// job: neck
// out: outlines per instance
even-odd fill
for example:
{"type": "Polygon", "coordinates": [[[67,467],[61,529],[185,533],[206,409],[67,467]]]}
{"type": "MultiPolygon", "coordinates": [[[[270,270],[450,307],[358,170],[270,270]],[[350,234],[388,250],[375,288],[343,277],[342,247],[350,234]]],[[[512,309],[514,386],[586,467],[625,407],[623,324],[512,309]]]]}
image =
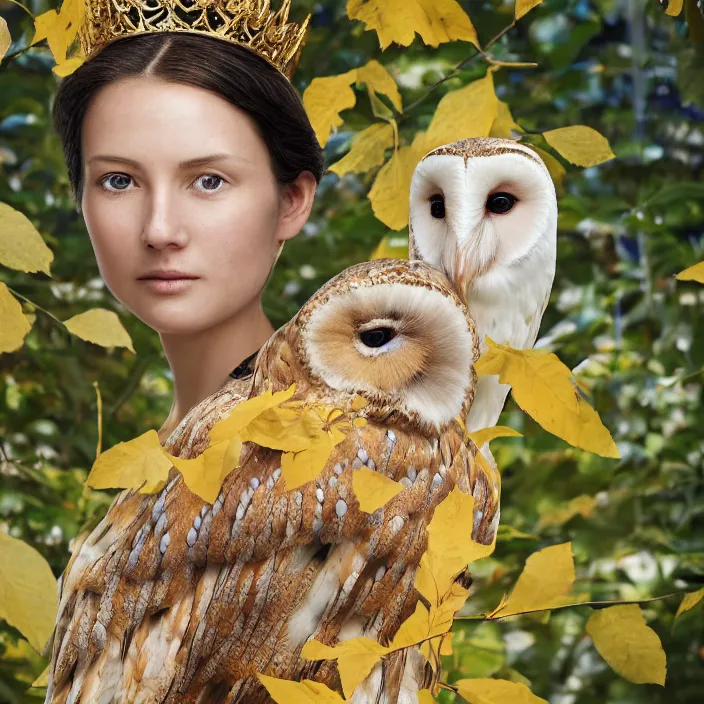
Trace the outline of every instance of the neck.
{"type": "Polygon", "coordinates": [[[160,333],[161,342],[174,378],[174,401],[170,412],[159,434],[166,438],[194,406],[220,389],[227,380],[229,373],[243,360],[262,346],[275,331],[263,310],[258,298],[251,307],[219,325],[190,335],[160,333]]]}

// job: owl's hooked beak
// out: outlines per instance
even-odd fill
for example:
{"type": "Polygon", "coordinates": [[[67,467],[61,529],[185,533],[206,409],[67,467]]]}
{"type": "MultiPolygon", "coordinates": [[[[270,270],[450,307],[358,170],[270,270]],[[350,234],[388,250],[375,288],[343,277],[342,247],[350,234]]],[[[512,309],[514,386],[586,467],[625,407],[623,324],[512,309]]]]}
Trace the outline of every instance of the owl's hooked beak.
{"type": "Polygon", "coordinates": [[[448,247],[445,256],[448,261],[444,262],[442,267],[454,285],[456,290],[466,304],[476,281],[490,271],[496,265],[498,250],[498,243],[491,228],[482,223],[476,231],[472,231],[469,236],[461,240],[457,238],[455,247],[448,247]]]}

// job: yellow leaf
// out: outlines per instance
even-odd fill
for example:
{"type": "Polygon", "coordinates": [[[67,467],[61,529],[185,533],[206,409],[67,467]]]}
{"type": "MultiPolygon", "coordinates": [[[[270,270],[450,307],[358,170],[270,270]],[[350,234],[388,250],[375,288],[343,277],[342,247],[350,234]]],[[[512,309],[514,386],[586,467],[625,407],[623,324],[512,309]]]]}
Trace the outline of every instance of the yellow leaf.
{"type": "Polygon", "coordinates": [[[47,665],[43,672],[40,674],[32,684],[31,687],[36,688],[47,688],[48,684],[49,673],[52,665],[47,665]]]}
{"type": "Polygon", "coordinates": [[[480,678],[476,679],[464,679],[453,683],[462,697],[471,704],[547,704],[546,700],[534,695],[527,686],[519,682],[515,682],[490,678],[480,678]]]}
{"type": "Polygon", "coordinates": [[[441,43],[457,40],[469,41],[478,47],[477,34],[468,16],[455,0],[347,0],[347,13],[350,19],[357,19],[363,22],[368,30],[373,30],[377,32],[382,50],[394,42],[403,46],[410,46],[417,32],[427,45],[437,46],[441,43]]]}
{"type": "Polygon", "coordinates": [[[304,451],[284,453],[281,459],[282,476],[287,491],[295,489],[317,478],[322,472],[336,443],[331,434],[325,433],[310,442],[309,446],[304,451]]]}
{"type": "Polygon", "coordinates": [[[595,410],[585,401],[573,383],[572,373],[554,354],[539,350],[517,350],[495,343],[487,336],[488,351],[476,362],[475,369],[479,375],[499,375],[499,382],[511,385],[513,398],[519,406],[545,429],[574,446],[606,457],[619,458],[619,452],[609,432],[604,426],[595,410]]]}
{"type": "Polygon", "coordinates": [[[704,599],[704,588],[700,589],[700,590],[686,594],[683,599],[676,613],[675,618],[676,619],[684,613],[692,609],[704,599]]]}
{"type": "Polygon", "coordinates": [[[38,551],[24,542],[0,532],[0,617],[20,632],[37,652],[41,653],[54,627],[58,605],[56,580],[48,563],[38,551]]]}
{"type": "Polygon", "coordinates": [[[314,639],[306,643],[301,652],[302,657],[313,660],[326,660],[337,659],[342,686],[346,699],[350,697],[358,685],[365,679],[382,656],[390,652],[389,648],[383,646],[375,640],[365,637],[359,637],[338,642],[334,647],[325,645],[314,639]]]}
{"type": "Polygon", "coordinates": [[[291,398],[295,392],[297,386],[293,384],[287,389],[273,394],[270,386],[261,394],[238,404],[227,417],[218,422],[210,429],[209,434],[212,443],[220,442],[236,436],[252,421],[263,412],[271,408],[278,406],[291,398]]]}
{"type": "Polygon", "coordinates": [[[523,437],[522,434],[509,427],[503,426],[494,426],[469,433],[469,436],[478,448],[480,448],[486,443],[490,442],[495,439],[503,437],[523,437]]]}
{"type": "Polygon", "coordinates": [[[446,94],[440,101],[427,132],[425,140],[428,150],[462,139],[488,136],[498,112],[499,102],[495,94],[492,69],[490,67],[485,77],[471,83],[465,87],[446,94]]]}
{"type": "Polygon", "coordinates": [[[9,268],[29,273],[40,271],[51,276],[50,265],[54,258],[53,254],[44,242],[41,236],[29,219],[21,212],[4,203],[0,203],[0,264],[9,268]]]}
{"type": "Polygon", "coordinates": [[[6,20],[0,16],[0,62],[4,58],[12,42],[12,40],[6,20]]]}
{"type": "Polygon", "coordinates": [[[533,554],[527,559],[525,567],[509,597],[493,611],[489,614],[487,618],[502,618],[514,614],[546,610],[570,602],[565,598],[572,588],[575,580],[575,573],[571,542],[548,547],[533,554]]]}
{"type": "Polygon", "coordinates": [[[188,489],[209,503],[214,503],[225,479],[238,465],[243,441],[238,437],[234,438],[210,445],[199,457],[191,459],[184,459],[174,456],[163,450],[164,454],[169,460],[182,474],[188,489]]]}
{"type": "Polygon", "coordinates": [[[566,175],[566,171],[562,164],[551,154],[541,149],[528,144],[526,145],[540,156],[549,172],[558,193],[563,189],[566,175]]]}
{"type": "Polygon", "coordinates": [[[372,254],[369,259],[372,260],[385,258],[402,259],[408,259],[408,239],[405,237],[391,237],[387,235],[383,237],[372,254]]]}
{"type": "Polygon", "coordinates": [[[95,461],[86,482],[87,486],[97,489],[116,488],[124,488],[135,489],[141,487],[140,493],[154,493],[162,488],[168,476],[172,463],[165,454],[158,438],[157,432],[153,429],[127,442],[121,442],[99,455],[95,461]]]}
{"type": "Polygon", "coordinates": [[[692,280],[700,283],[704,283],[704,261],[697,264],[684,270],[675,276],[679,280],[692,280]]]}
{"type": "Polygon", "coordinates": [[[541,513],[539,527],[540,530],[550,526],[561,526],[575,516],[579,514],[588,519],[592,514],[596,506],[596,498],[588,495],[581,495],[571,500],[565,504],[541,513]]]}
{"type": "Polygon", "coordinates": [[[471,539],[474,520],[474,498],[455,487],[437,507],[427,528],[428,534],[428,548],[422,557],[415,579],[415,588],[432,604],[438,604],[451,587],[455,576],[464,570],[469,563],[493,553],[494,544],[488,546],[477,543],[471,539]]]}
{"type": "Polygon", "coordinates": [[[542,3],[543,0],[516,0],[515,11],[515,19],[518,20],[524,16],[531,10],[537,6],[542,3]]]}
{"type": "Polygon", "coordinates": [[[87,341],[106,347],[125,347],[134,353],[135,351],[130,336],[120,321],[116,313],[102,308],[96,308],[74,316],[64,322],[69,332],[87,341]]]}
{"type": "Polygon", "coordinates": [[[358,85],[364,83],[373,91],[387,96],[391,101],[398,112],[402,112],[403,108],[402,103],[402,98],[397,85],[394,79],[383,65],[375,60],[371,60],[365,65],[357,70],[356,82],[358,85]]]}
{"type": "Polygon", "coordinates": [[[344,122],[339,113],[355,106],[356,96],[351,86],[356,78],[357,70],[355,69],[336,76],[314,78],[303,94],[303,103],[317,137],[321,146],[325,146],[332,129],[340,126],[344,122]]]}
{"type": "Polygon", "coordinates": [[[0,281],[0,353],[15,351],[23,345],[25,337],[31,329],[31,324],[22,311],[22,306],[10,292],[4,283],[0,281]]]}
{"type": "Polygon", "coordinates": [[[504,101],[498,100],[497,113],[490,130],[489,136],[497,138],[513,138],[513,132],[523,132],[524,130],[514,121],[508,105],[504,101]]]}
{"type": "Polygon", "coordinates": [[[257,676],[277,704],[343,704],[344,700],[336,693],[321,683],[305,679],[299,682],[290,681],[267,676],[257,673],[257,676]]]}
{"type": "Polygon", "coordinates": [[[683,8],[684,0],[670,0],[665,11],[667,15],[674,17],[679,16],[683,8]]]}
{"type": "Polygon", "coordinates": [[[372,513],[387,503],[404,489],[403,485],[376,471],[370,469],[362,468],[353,472],[352,478],[353,490],[359,502],[361,511],[372,513]]]}
{"type": "Polygon", "coordinates": [[[74,56],[59,63],[53,67],[52,72],[60,78],[64,78],[72,73],[87,60],[82,56],[74,56]]]}
{"type": "Polygon", "coordinates": [[[369,197],[375,216],[391,229],[400,230],[407,226],[409,217],[409,201],[411,180],[415,169],[418,163],[429,150],[426,143],[425,133],[417,133],[412,144],[396,150],[390,160],[379,170],[374,183],[369,193],[369,197]]]}
{"type": "Polygon", "coordinates": [[[659,638],[655,632],[647,626],[640,607],[634,604],[609,607],[593,613],[587,622],[586,631],[591,637],[598,652],[614,670],[626,679],[635,683],[655,683],[664,686],[666,675],[666,657],[659,638]]]}
{"type": "Polygon", "coordinates": [[[364,397],[359,394],[356,394],[351,404],[351,408],[356,411],[360,410],[365,407],[369,405],[369,401],[364,397]]]}
{"type": "Polygon", "coordinates": [[[578,125],[547,131],[542,134],[548,143],[566,159],[572,163],[581,166],[590,167],[604,162],[616,157],[610,149],[608,141],[597,131],[587,126],[578,125]]]}
{"type": "Polygon", "coordinates": [[[353,139],[351,148],[347,155],[331,166],[329,170],[340,176],[350,173],[356,173],[368,171],[384,162],[386,149],[394,147],[394,126],[389,123],[375,123],[361,132],[353,139]]]}
{"type": "Polygon", "coordinates": [[[32,45],[44,39],[48,40],[49,47],[57,64],[62,64],[66,58],[68,49],[72,44],[83,21],[86,5],[83,0],[64,0],[58,14],[54,9],[35,17],[35,34],[31,44],[32,45]]]}
{"type": "Polygon", "coordinates": [[[431,691],[429,689],[425,689],[418,692],[418,700],[419,704],[435,704],[435,700],[432,695],[431,691]]]}

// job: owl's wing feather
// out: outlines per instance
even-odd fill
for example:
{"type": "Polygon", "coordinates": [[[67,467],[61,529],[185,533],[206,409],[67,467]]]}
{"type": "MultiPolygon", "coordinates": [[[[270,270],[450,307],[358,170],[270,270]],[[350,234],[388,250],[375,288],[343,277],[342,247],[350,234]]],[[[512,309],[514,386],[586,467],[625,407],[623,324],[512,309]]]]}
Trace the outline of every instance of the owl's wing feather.
{"type": "MultiPolygon", "coordinates": [[[[488,482],[476,469],[459,437],[442,436],[440,443],[368,426],[353,432],[336,448],[321,477],[296,491],[286,493],[278,476],[279,453],[261,448],[225,481],[221,495],[211,507],[190,492],[175,473],[161,494],[151,497],[125,491],[117,498],[104,520],[74,554],[67,572],[56,644],[52,702],[80,693],[90,701],[108,688],[125,692],[153,691],[154,701],[184,701],[185,692],[215,693],[227,681],[240,693],[232,701],[254,701],[263,694],[253,673],[263,671],[287,678],[312,665],[298,660],[301,647],[312,636],[334,643],[346,627],[389,640],[414,606],[413,581],[418,561],[425,548],[425,526],[435,506],[456,485],[468,492],[474,488],[481,517],[474,538],[487,539],[483,526],[490,521],[492,494],[488,482]],[[352,472],[370,458],[374,468],[409,485],[385,507],[370,515],[360,510],[351,487],[352,472]],[[170,542],[162,554],[165,534],[170,542]]],[[[210,415],[210,425],[225,413],[210,415]]]]}

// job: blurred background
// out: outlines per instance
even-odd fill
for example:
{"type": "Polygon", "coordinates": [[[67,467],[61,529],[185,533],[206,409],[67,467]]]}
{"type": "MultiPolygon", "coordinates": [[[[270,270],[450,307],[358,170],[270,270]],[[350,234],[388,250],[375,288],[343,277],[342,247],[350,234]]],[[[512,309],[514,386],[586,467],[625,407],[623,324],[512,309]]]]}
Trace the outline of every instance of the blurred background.
{"type": "MultiPolygon", "coordinates": [[[[478,565],[467,612],[489,611],[514,582],[528,555],[548,545],[572,541],[578,573],[577,590],[599,600],[640,599],[704,587],[704,411],[701,404],[704,360],[704,285],[674,280],[676,273],[704,259],[704,16],[696,0],[687,0],[681,17],[666,16],[659,0],[546,0],[499,39],[490,51],[497,60],[539,63],[537,68],[503,68],[493,75],[497,91],[532,144],[545,148],[540,132],[569,125],[590,125],[608,139],[617,159],[582,170],[557,157],[567,171],[558,184],[560,210],[557,275],[537,346],[554,351],[571,368],[618,444],[623,459],[617,462],[578,450],[543,431],[510,401],[500,422],[523,432],[524,438],[499,440],[491,446],[502,472],[502,526],[495,554],[478,565]]],[[[32,331],[18,352],[0,355],[0,529],[32,544],[47,558],[57,578],[67,562],[70,542],[82,526],[99,518],[111,501],[110,493],[84,490],[82,484],[95,458],[97,431],[96,380],[103,398],[103,449],[160,426],[171,408],[171,378],[157,335],[115,302],[102,283],[83,222],[71,200],[61,147],[51,127],[50,110],[57,81],[53,57],[44,43],[0,65],[0,200],[30,217],[55,255],[53,278],[1,269],[0,279],[37,305],[32,331]],[[128,330],[137,353],[94,345],[69,335],[50,315],[63,320],[94,306],[114,310],[128,330]]],[[[674,621],[680,597],[649,603],[643,613],[662,641],[668,660],[667,686],[633,684],[616,675],[599,656],[583,628],[591,610],[585,607],[491,623],[455,623],[454,654],[444,659],[444,680],[495,676],[523,682],[552,704],[693,704],[704,699],[704,610],[701,605],[674,621]]],[[[426,127],[442,95],[486,74],[486,62],[472,60],[449,81],[431,87],[475,50],[467,41],[427,47],[418,39],[408,48],[393,45],[382,53],[375,33],[348,19],[343,0],[294,0],[294,20],[312,12],[312,27],[294,83],[302,92],[314,77],[339,74],[378,58],[397,80],[408,110],[399,122],[402,140],[426,127]]],[[[367,196],[374,174],[338,176],[328,172],[320,186],[314,213],[303,233],[286,246],[265,294],[265,307],[275,328],[285,323],[317,288],[349,265],[368,259],[387,234],[403,246],[405,232],[393,233],[374,216],[367,196]]],[[[27,689],[46,664],[12,628],[0,621],[0,703],[40,702],[44,691],[27,689]]],[[[513,21],[514,2],[461,0],[485,45],[513,21]]],[[[348,152],[351,137],[374,120],[368,101],[360,100],[325,147],[328,166],[348,152]]],[[[16,4],[0,0],[0,10],[14,41],[7,55],[23,50],[34,36],[31,16],[16,4]]],[[[59,4],[53,0],[22,0],[35,17],[59,4]]],[[[453,694],[442,692],[438,701],[453,702],[453,694]]]]}

